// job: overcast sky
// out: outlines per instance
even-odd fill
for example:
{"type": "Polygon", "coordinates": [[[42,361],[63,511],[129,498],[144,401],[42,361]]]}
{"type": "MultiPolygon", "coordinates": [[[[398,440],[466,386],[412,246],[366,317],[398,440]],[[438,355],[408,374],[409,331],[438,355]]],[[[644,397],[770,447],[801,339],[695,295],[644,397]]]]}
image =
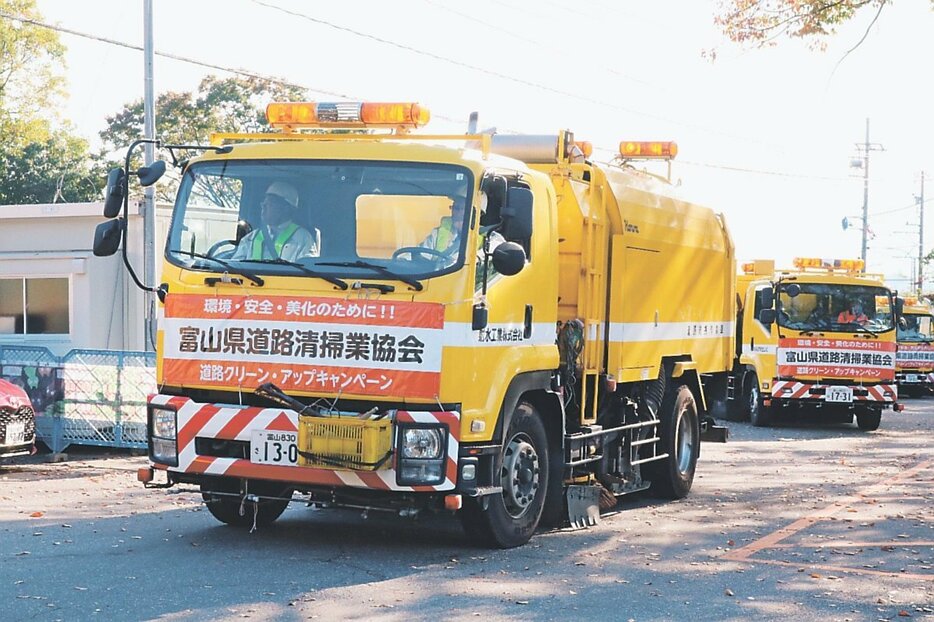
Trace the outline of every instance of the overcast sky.
{"type": "MultiPolygon", "coordinates": [[[[376,101],[418,101],[432,109],[431,131],[464,131],[470,111],[480,111],[480,125],[511,132],[552,133],[564,127],[597,146],[613,149],[622,139],[678,141],[680,153],[672,168],[684,196],[726,214],[740,261],[774,257],[781,267],[797,256],[859,257],[864,173],[850,166],[870,122],[870,140],[886,150],[871,152],[869,183],[869,271],[886,273],[892,285],[905,291],[918,255],[918,196],[921,170],[927,171],[926,206],[934,206],[934,131],[930,61],[934,56],[934,12],[926,0],[896,0],[869,30],[866,40],[847,56],[869,27],[873,11],[862,12],[830,40],[826,52],[812,51],[798,41],[783,41],[775,48],[745,50],[725,40],[712,24],[717,2],[706,0],[477,0],[458,2],[441,0],[308,2],[289,0],[154,0],[155,50],[219,66],[281,77],[310,89],[319,101],[336,100],[335,94],[376,101]],[[702,51],[716,49],[713,63],[702,51]]],[[[111,115],[143,95],[142,53],[111,44],[62,33],[67,55],[68,100],[62,113],[93,143],[111,115]]],[[[142,0],[37,0],[45,19],[82,33],[142,45],[142,0]]],[[[203,75],[230,73],[156,56],[155,91],[193,91],[203,75]]],[[[934,247],[933,212],[925,222],[925,252],[934,247]]],[[[926,289],[934,289],[934,266],[930,266],[926,289]]]]}

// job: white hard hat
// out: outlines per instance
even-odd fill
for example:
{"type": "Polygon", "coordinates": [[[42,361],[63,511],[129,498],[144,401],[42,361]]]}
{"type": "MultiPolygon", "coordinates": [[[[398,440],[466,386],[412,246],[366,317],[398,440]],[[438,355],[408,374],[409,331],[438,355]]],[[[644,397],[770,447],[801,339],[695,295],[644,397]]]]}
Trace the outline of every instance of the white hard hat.
{"type": "Polygon", "coordinates": [[[291,184],[281,181],[275,181],[266,189],[266,194],[271,194],[281,198],[293,207],[298,207],[298,192],[291,184]]]}

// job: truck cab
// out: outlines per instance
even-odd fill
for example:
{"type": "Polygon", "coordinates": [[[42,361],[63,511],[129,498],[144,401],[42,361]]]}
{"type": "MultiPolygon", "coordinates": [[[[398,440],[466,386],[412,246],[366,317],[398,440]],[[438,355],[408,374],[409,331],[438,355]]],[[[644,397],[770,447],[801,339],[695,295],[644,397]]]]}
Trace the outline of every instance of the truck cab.
{"type": "Polygon", "coordinates": [[[903,312],[897,326],[898,351],[896,361],[896,380],[901,394],[918,396],[930,394],[934,389],[934,311],[929,303],[914,297],[905,297],[903,312]]]}
{"type": "Polygon", "coordinates": [[[737,278],[740,300],[737,317],[737,359],[733,385],[733,412],[757,425],[765,425],[795,413],[831,421],[850,422],[855,418],[861,430],[877,429],[884,409],[900,410],[895,381],[895,295],[883,284],[881,276],[863,273],[861,260],[827,260],[815,258],[796,258],[794,269],[774,271],[774,261],[760,260],[743,265],[743,274],[737,278]]]}

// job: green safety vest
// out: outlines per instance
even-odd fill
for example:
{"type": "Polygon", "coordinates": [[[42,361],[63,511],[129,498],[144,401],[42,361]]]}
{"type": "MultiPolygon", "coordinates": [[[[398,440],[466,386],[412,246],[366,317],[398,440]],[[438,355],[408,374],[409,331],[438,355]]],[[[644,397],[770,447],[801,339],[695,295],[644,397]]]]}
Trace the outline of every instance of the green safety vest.
{"type": "MultiPolygon", "coordinates": [[[[281,230],[274,241],[274,246],[277,257],[281,257],[283,247],[299,228],[298,224],[292,223],[281,230]]],[[[254,238],[252,245],[252,259],[263,259],[263,249],[265,240],[264,231],[261,229],[254,238]]]]}
{"type": "Polygon", "coordinates": [[[446,251],[450,244],[450,241],[454,234],[454,227],[452,219],[449,217],[444,217],[438,229],[434,246],[434,250],[441,251],[446,251]]]}

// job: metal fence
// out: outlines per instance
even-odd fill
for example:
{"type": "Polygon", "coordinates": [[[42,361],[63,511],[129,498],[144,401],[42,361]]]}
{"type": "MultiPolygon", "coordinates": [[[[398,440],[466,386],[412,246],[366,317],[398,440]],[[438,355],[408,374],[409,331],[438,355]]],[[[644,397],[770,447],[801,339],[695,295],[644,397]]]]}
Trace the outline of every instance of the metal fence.
{"type": "Polygon", "coordinates": [[[56,454],[73,444],[127,448],[146,448],[146,397],[155,391],[155,357],[153,353],[104,350],[76,349],[59,358],[43,347],[27,346],[0,346],[0,376],[23,387],[29,395],[37,414],[37,436],[56,454]]]}

